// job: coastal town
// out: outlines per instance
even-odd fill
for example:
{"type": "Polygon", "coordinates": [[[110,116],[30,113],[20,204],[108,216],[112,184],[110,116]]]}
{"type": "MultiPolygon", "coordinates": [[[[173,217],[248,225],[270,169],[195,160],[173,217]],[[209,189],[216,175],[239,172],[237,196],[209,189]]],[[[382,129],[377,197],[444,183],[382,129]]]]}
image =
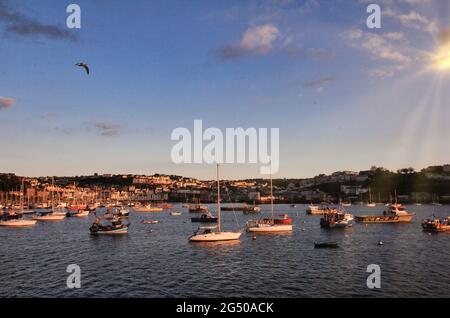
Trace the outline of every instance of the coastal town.
{"type": "MultiPolygon", "coordinates": [[[[215,181],[170,175],[129,175],[95,174],[88,176],[64,177],[32,177],[18,176],[12,173],[1,173],[0,178],[0,206],[11,206],[19,204],[20,200],[29,208],[45,208],[57,203],[61,205],[92,204],[96,203],[109,204],[117,202],[126,203],[139,202],[143,203],[174,202],[190,203],[194,202],[215,203],[217,187],[215,181]]],[[[406,168],[393,172],[383,168],[375,167],[365,171],[346,171],[336,172],[329,175],[322,174],[312,178],[300,179],[273,179],[274,203],[314,203],[327,202],[331,203],[350,202],[354,204],[372,202],[384,203],[391,202],[395,193],[397,202],[408,204],[441,204],[450,203],[450,164],[437,166],[431,166],[416,172],[413,168],[406,168]]],[[[246,180],[226,180],[221,183],[222,202],[245,202],[251,204],[262,204],[270,202],[270,185],[267,179],[250,179],[246,180]]]]}

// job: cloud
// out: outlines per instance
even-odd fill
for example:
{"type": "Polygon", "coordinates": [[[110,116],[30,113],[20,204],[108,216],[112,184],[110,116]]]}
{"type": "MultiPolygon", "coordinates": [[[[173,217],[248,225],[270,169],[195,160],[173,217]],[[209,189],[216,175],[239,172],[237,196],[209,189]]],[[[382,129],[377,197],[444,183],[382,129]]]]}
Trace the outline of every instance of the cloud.
{"type": "Polygon", "coordinates": [[[75,35],[67,29],[54,25],[45,24],[21,13],[13,12],[9,7],[6,0],[0,0],[0,23],[5,24],[5,32],[8,36],[12,34],[26,37],[41,36],[50,39],[61,39],[75,41],[76,39],[75,35]]]}
{"type": "Polygon", "coordinates": [[[366,49],[371,52],[373,58],[383,60],[387,60],[405,64],[412,62],[412,58],[404,54],[397,49],[391,45],[387,43],[384,37],[376,34],[369,34],[367,40],[361,45],[366,49]]]}
{"type": "Polygon", "coordinates": [[[9,108],[13,107],[16,103],[16,99],[15,101],[14,99],[1,96],[0,97],[0,110],[2,109],[9,108]]]}
{"type": "Polygon", "coordinates": [[[353,30],[348,30],[342,33],[341,36],[350,41],[357,40],[363,37],[364,33],[362,30],[358,29],[351,29],[353,30]]]}
{"type": "Polygon", "coordinates": [[[323,91],[325,87],[329,85],[335,81],[335,77],[333,76],[330,76],[322,78],[315,80],[306,81],[303,83],[303,87],[307,88],[311,88],[315,90],[319,93],[323,91]]]}
{"type": "Polygon", "coordinates": [[[307,49],[307,56],[310,58],[318,59],[323,60],[333,60],[336,56],[336,52],[334,51],[330,51],[320,48],[311,48],[307,49]]]}
{"type": "Polygon", "coordinates": [[[259,26],[248,28],[239,42],[214,50],[213,53],[222,60],[233,60],[254,55],[259,56],[267,54],[273,49],[275,41],[280,37],[280,32],[278,28],[272,24],[265,24],[259,26]]]}
{"type": "Polygon", "coordinates": [[[450,26],[445,28],[444,28],[439,31],[438,36],[438,40],[440,45],[444,46],[448,44],[450,44],[450,26]]]}
{"type": "Polygon", "coordinates": [[[122,127],[122,126],[118,124],[114,124],[102,122],[97,122],[94,124],[94,128],[96,128],[100,132],[102,136],[109,137],[116,135],[119,133],[122,127]]]}
{"type": "Polygon", "coordinates": [[[419,30],[425,29],[427,32],[434,33],[438,31],[438,26],[436,20],[431,20],[425,16],[413,10],[408,13],[404,14],[399,14],[394,10],[390,8],[384,10],[383,15],[394,19],[398,21],[405,27],[411,28],[419,30]]]}

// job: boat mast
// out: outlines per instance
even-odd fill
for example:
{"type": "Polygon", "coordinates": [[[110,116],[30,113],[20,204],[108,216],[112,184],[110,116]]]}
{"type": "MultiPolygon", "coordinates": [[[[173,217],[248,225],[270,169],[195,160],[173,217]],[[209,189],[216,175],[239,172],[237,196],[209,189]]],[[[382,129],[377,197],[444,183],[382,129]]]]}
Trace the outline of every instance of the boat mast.
{"type": "Polygon", "coordinates": [[[25,189],[24,186],[24,179],[26,178],[22,178],[21,191],[20,196],[20,200],[21,212],[25,211],[24,210],[24,199],[23,197],[25,189]]]}
{"type": "Polygon", "coordinates": [[[221,214],[220,197],[220,192],[219,169],[219,165],[218,163],[216,168],[217,182],[217,201],[218,219],[218,232],[221,232],[221,214]]]}
{"type": "Polygon", "coordinates": [[[274,219],[274,206],[273,189],[273,182],[272,177],[271,160],[270,162],[270,186],[271,192],[270,190],[271,202],[271,208],[272,218],[272,222],[274,219]]]}

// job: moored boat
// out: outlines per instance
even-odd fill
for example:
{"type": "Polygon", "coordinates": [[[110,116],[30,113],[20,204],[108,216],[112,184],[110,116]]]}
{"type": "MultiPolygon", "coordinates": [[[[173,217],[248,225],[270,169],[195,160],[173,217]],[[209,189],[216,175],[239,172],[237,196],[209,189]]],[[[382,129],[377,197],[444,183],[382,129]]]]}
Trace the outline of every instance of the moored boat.
{"type": "Polygon", "coordinates": [[[251,220],[247,222],[247,231],[255,233],[271,233],[290,232],[293,230],[292,221],[287,215],[288,214],[283,214],[282,218],[275,218],[274,213],[274,204],[273,185],[272,174],[270,170],[270,188],[271,210],[271,218],[267,218],[260,220],[251,220]]]}
{"type": "Polygon", "coordinates": [[[422,226],[423,230],[431,232],[443,232],[450,231],[450,217],[448,217],[442,220],[436,218],[428,219],[427,219],[422,222],[422,226]]]}
{"type": "Polygon", "coordinates": [[[353,215],[348,213],[342,212],[331,212],[333,213],[328,213],[323,216],[320,221],[320,226],[324,228],[343,228],[350,227],[353,225],[354,219],[353,215]]]}
{"type": "Polygon", "coordinates": [[[336,242],[315,242],[314,244],[315,248],[338,248],[339,246],[340,245],[336,242]]]}
{"type": "Polygon", "coordinates": [[[218,222],[218,217],[215,217],[209,212],[203,214],[198,217],[192,217],[191,220],[194,223],[214,223],[218,222]]]}
{"type": "Polygon", "coordinates": [[[183,214],[180,212],[173,211],[173,212],[168,213],[172,216],[180,216],[183,214]]]}
{"type": "Polygon", "coordinates": [[[390,204],[388,211],[384,211],[383,215],[371,215],[355,216],[356,222],[367,223],[398,223],[411,222],[415,214],[414,213],[410,213],[406,211],[405,207],[399,204],[390,204]]]}
{"type": "Polygon", "coordinates": [[[276,224],[287,225],[291,225],[293,221],[293,219],[288,216],[290,215],[286,214],[281,214],[280,217],[276,218],[273,219],[274,223],[276,224]]]}
{"type": "Polygon", "coordinates": [[[0,226],[9,227],[19,228],[24,227],[30,227],[34,226],[37,222],[36,220],[16,219],[11,219],[9,220],[0,220],[0,226]]]}
{"type": "Polygon", "coordinates": [[[50,222],[55,221],[60,221],[65,219],[66,215],[64,214],[65,215],[54,214],[54,213],[50,211],[51,212],[40,212],[35,215],[32,219],[38,221],[50,222]]]}
{"type": "Polygon", "coordinates": [[[70,212],[68,212],[66,216],[69,217],[76,217],[80,218],[87,217],[89,216],[90,212],[89,210],[80,210],[74,213],[70,212]]]}
{"type": "Polygon", "coordinates": [[[89,230],[90,230],[91,234],[100,235],[116,235],[127,234],[130,224],[123,224],[118,218],[114,218],[111,222],[112,223],[107,225],[101,224],[101,219],[97,217],[93,224],[92,225],[89,230]]]}
{"type": "Polygon", "coordinates": [[[145,220],[141,222],[144,224],[153,224],[151,225],[155,224],[159,224],[159,221],[157,220],[145,220]]]}
{"type": "Polygon", "coordinates": [[[135,212],[139,212],[143,213],[148,212],[163,212],[164,209],[161,207],[149,205],[145,205],[147,206],[137,206],[133,207],[133,209],[135,212]]]}
{"type": "Polygon", "coordinates": [[[335,208],[333,208],[326,206],[322,206],[310,205],[307,210],[306,213],[310,215],[323,215],[327,213],[331,213],[339,211],[335,208]]]}
{"type": "Polygon", "coordinates": [[[217,201],[218,221],[218,225],[215,227],[202,227],[197,230],[188,240],[193,243],[202,242],[214,242],[235,241],[239,241],[243,231],[236,232],[226,231],[228,232],[222,231],[221,226],[221,220],[220,189],[219,164],[217,164],[216,176],[217,178],[217,201]]]}

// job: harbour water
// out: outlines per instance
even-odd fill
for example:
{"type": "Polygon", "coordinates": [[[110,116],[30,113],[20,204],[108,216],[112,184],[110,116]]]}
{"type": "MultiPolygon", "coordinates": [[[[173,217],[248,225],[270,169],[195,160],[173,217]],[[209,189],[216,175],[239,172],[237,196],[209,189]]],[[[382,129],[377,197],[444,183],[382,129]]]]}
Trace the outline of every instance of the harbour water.
{"type": "MultiPolygon", "coordinates": [[[[198,226],[190,222],[191,215],[177,203],[172,210],[184,212],[181,216],[171,216],[167,213],[130,213],[131,228],[127,236],[91,236],[88,229],[94,219],[92,215],[87,219],[70,218],[58,223],[40,223],[29,229],[0,228],[0,270],[1,274],[0,297],[450,297],[448,267],[450,259],[450,233],[429,234],[421,230],[421,221],[434,215],[442,218],[450,215],[450,206],[407,206],[408,210],[417,213],[412,223],[403,224],[357,224],[346,230],[326,230],[319,227],[320,217],[305,215],[306,205],[298,205],[294,209],[288,205],[276,205],[277,213],[287,213],[294,218],[294,230],[292,234],[258,235],[254,241],[251,234],[245,232],[240,243],[194,244],[188,242],[188,238],[198,226]],[[67,274],[66,269],[71,263],[81,266],[81,289],[68,289],[66,285],[67,274]],[[381,268],[381,288],[372,290],[366,286],[368,274],[366,270],[369,264],[378,264],[381,268]],[[314,249],[314,242],[339,241],[339,249],[314,249]],[[158,225],[146,225],[141,222],[149,219],[160,220],[158,225]],[[377,245],[382,240],[384,245],[377,245]]],[[[242,229],[248,219],[270,215],[270,206],[263,206],[262,216],[244,215],[240,212],[222,212],[223,229],[236,229],[235,215],[242,229]]],[[[380,205],[375,208],[355,205],[346,209],[354,215],[381,214],[385,207],[380,205]]],[[[210,209],[215,212],[213,204],[210,209]]]]}

